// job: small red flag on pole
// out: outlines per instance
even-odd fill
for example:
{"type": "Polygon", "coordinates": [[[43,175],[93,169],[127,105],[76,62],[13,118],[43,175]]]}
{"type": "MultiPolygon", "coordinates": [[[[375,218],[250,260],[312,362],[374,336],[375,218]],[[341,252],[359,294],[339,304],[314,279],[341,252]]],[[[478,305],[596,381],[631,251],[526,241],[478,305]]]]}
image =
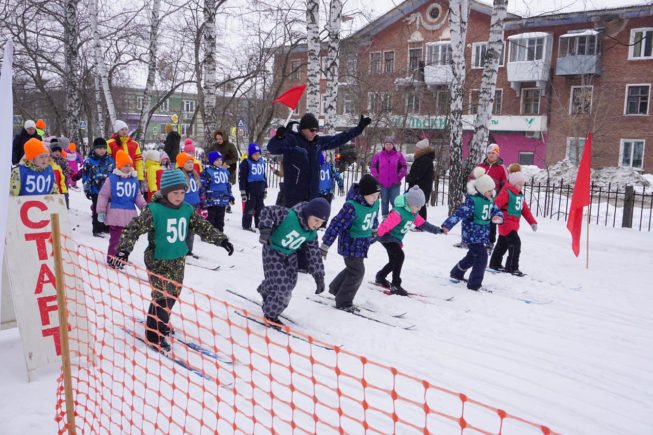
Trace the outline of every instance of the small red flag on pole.
{"type": "Polygon", "coordinates": [[[283,104],[293,110],[296,108],[306,87],[306,84],[302,85],[291,88],[274,100],[273,103],[279,103],[283,104]]]}
{"type": "Polygon", "coordinates": [[[572,196],[571,204],[567,223],[567,227],[572,236],[572,249],[576,257],[579,257],[580,245],[580,241],[582,226],[583,208],[590,205],[590,177],[592,136],[590,131],[587,137],[583,151],[572,196]]]}

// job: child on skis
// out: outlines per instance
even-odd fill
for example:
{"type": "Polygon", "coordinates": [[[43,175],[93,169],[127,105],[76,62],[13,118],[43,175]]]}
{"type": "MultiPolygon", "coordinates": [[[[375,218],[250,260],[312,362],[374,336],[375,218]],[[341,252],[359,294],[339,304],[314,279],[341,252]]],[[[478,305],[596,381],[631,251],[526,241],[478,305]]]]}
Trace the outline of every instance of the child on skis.
{"type": "Polygon", "coordinates": [[[201,174],[201,180],[203,188],[206,194],[206,202],[208,210],[208,221],[216,228],[222,232],[224,231],[224,219],[227,205],[235,203],[231,191],[231,185],[229,181],[229,170],[223,166],[223,155],[217,151],[211,151],[208,154],[209,167],[208,165],[201,174]]]}
{"type": "MultiPolygon", "coordinates": [[[[185,196],[185,202],[190,205],[199,212],[201,208],[202,197],[201,188],[201,183],[199,175],[194,168],[194,159],[190,154],[184,153],[178,153],[176,160],[177,166],[187,178],[188,189],[185,196]]],[[[194,233],[189,230],[187,237],[188,253],[187,255],[196,257],[192,252],[194,244],[194,233]]]]}
{"type": "Polygon", "coordinates": [[[205,241],[224,248],[231,256],[235,250],[226,236],[214,228],[194,210],[192,206],[184,201],[188,179],[180,169],[165,171],[161,179],[161,189],[138,217],[134,218],[123,230],[116,257],[112,259],[113,266],[121,268],[128,258],[141,234],[148,233],[149,244],[144,253],[144,261],[149,273],[149,280],[152,287],[152,300],[149,307],[146,324],[146,341],[158,350],[169,351],[170,345],[166,338],[170,333],[169,321],[170,313],[181,291],[185,267],[185,258],[189,247],[185,244],[186,231],[194,231],[205,241]]]}
{"type": "Polygon", "coordinates": [[[287,307],[292,295],[292,291],[296,285],[298,273],[297,251],[304,246],[307,253],[308,271],[313,277],[316,283],[316,293],[322,293],[325,287],[324,278],[324,266],[317,239],[317,231],[324,222],[328,220],[330,212],[330,204],[323,198],[316,198],[308,202],[302,202],[289,209],[281,206],[269,206],[264,208],[261,213],[259,241],[263,244],[262,254],[264,274],[264,279],[257,289],[263,299],[262,309],[265,317],[275,328],[283,324],[278,317],[287,307]]]}
{"type": "Polygon", "coordinates": [[[427,201],[423,192],[418,186],[414,186],[404,194],[399,196],[395,200],[393,208],[378,229],[378,240],[387,251],[389,262],[376,274],[375,283],[389,290],[394,294],[408,297],[409,293],[401,286],[401,272],[405,257],[402,240],[413,225],[435,235],[443,232],[440,228],[424,220],[418,213],[427,201]],[[392,271],[392,283],[385,278],[392,271]]]}
{"type": "Polygon", "coordinates": [[[459,282],[464,279],[464,275],[467,269],[472,268],[467,283],[467,289],[478,291],[481,287],[486,266],[488,253],[486,248],[489,242],[489,225],[491,221],[500,224],[503,220],[503,214],[495,205],[493,201],[495,182],[489,175],[481,175],[474,183],[475,194],[467,196],[464,204],[459,207],[442,225],[442,229],[445,234],[462,219],[462,233],[463,241],[468,247],[468,254],[454,266],[450,273],[450,277],[453,282],[459,282]]]}
{"type": "Polygon", "coordinates": [[[345,267],[333,280],[329,285],[329,292],[335,296],[337,309],[350,312],[354,312],[358,310],[353,304],[353,300],[361,284],[365,274],[364,259],[373,240],[373,233],[377,231],[378,224],[379,198],[382,187],[372,175],[366,174],[360,180],[358,184],[353,184],[348,193],[347,200],[340,211],[331,221],[323,238],[323,242],[320,248],[325,259],[328,250],[338,236],[338,253],[344,257],[345,267]]]}
{"type": "Polygon", "coordinates": [[[95,237],[102,237],[102,232],[108,232],[108,227],[104,224],[98,221],[97,204],[99,193],[106,179],[115,168],[114,161],[107,153],[107,142],[102,138],[99,137],[94,140],[91,152],[84,162],[82,170],[82,178],[86,197],[92,201],[92,232],[95,237]]]}
{"type": "Polygon", "coordinates": [[[332,202],[334,195],[336,182],[341,196],[344,192],[344,184],[341,176],[331,162],[326,161],[323,153],[320,153],[320,179],[318,188],[320,196],[324,197],[330,204],[332,202]]]}
{"type": "Polygon", "coordinates": [[[10,196],[16,196],[40,195],[59,194],[59,189],[55,180],[54,172],[50,164],[50,151],[40,139],[33,138],[26,141],[23,147],[24,155],[18,166],[14,167],[11,172],[10,187],[10,196]]]}
{"type": "Polygon", "coordinates": [[[530,225],[533,231],[537,231],[537,222],[533,216],[527,204],[522,190],[526,180],[522,172],[511,172],[508,177],[508,181],[494,200],[496,206],[501,209],[504,216],[504,220],[502,224],[498,226],[499,237],[491,257],[488,269],[491,271],[504,271],[520,277],[525,276],[519,269],[519,260],[521,248],[521,242],[518,232],[522,215],[530,225]],[[502,267],[503,256],[507,250],[508,252],[505,268],[502,267]]]}
{"type": "Polygon", "coordinates": [[[240,163],[239,174],[239,186],[242,200],[246,201],[243,213],[242,222],[242,228],[245,230],[255,232],[251,227],[252,223],[252,217],[254,218],[255,228],[259,227],[260,214],[264,206],[264,200],[267,194],[267,183],[265,171],[266,167],[264,159],[261,158],[261,149],[258,144],[253,143],[248,146],[248,157],[240,163]]]}
{"type": "Polygon", "coordinates": [[[97,204],[98,221],[109,226],[110,239],[107,255],[107,262],[111,264],[109,260],[118,254],[118,245],[123,228],[134,218],[138,215],[135,208],[142,209],[146,206],[146,202],[141,192],[136,172],[133,167],[133,162],[130,156],[123,150],[118,150],[115,156],[116,168],[108,177],[99,193],[97,204]]]}

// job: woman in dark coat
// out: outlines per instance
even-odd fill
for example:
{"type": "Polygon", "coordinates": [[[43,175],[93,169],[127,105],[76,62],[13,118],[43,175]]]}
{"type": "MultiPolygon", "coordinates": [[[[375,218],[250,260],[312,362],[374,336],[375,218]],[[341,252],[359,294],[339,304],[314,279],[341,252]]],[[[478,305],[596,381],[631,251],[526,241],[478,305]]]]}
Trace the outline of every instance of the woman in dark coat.
{"type": "Polygon", "coordinates": [[[423,139],[416,144],[416,150],[414,156],[414,161],[406,178],[409,188],[418,185],[425,195],[426,202],[419,212],[419,214],[423,219],[427,220],[427,207],[433,187],[435,153],[433,148],[429,146],[428,139],[423,139]]]}

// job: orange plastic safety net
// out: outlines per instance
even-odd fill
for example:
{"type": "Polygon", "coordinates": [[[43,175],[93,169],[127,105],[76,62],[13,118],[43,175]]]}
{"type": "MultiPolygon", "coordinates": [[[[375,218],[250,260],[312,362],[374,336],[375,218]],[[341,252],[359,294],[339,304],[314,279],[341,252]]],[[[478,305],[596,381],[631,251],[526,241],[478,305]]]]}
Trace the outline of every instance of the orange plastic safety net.
{"type": "MultiPolygon", "coordinates": [[[[78,263],[66,269],[67,302],[84,300],[88,315],[90,356],[72,355],[72,372],[77,432],[82,433],[331,433],[418,433],[553,434],[550,429],[391,367],[289,329],[288,334],[263,326],[260,315],[185,286],[172,312],[172,351],[167,357],[144,344],[145,320],[151,292],[146,270],[129,263],[122,272],[106,265],[106,253],[65,240],[64,246],[78,263]]],[[[56,417],[60,434],[68,430],[62,375],[57,393],[56,417]]],[[[73,348],[81,348],[83,343],[71,343],[73,348]]],[[[71,341],[80,336],[72,331],[71,341]]]]}

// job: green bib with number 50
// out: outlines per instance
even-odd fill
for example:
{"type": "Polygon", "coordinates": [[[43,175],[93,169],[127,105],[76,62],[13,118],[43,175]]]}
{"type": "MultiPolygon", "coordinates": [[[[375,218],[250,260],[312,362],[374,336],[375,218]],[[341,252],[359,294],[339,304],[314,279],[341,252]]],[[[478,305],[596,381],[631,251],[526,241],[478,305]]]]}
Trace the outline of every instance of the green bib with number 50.
{"type": "Polygon", "coordinates": [[[380,200],[378,200],[370,207],[353,200],[346,201],[353,206],[355,210],[355,218],[349,231],[351,238],[366,238],[371,237],[375,218],[378,213],[380,200]]]}
{"type": "Polygon", "coordinates": [[[474,202],[474,211],[473,220],[475,224],[482,225],[489,225],[491,217],[492,208],[494,204],[493,200],[479,195],[473,195],[472,198],[474,202]]]}
{"type": "Polygon", "coordinates": [[[184,256],[188,253],[188,247],[186,243],[186,239],[191,217],[194,212],[193,207],[187,203],[183,203],[179,209],[170,208],[158,203],[154,202],[148,205],[153,217],[155,240],[154,258],[164,260],[177,259],[184,256]]]}
{"type": "Polygon", "coordinates": [[[507,207],[507,214],[515,217],[520,218],[522,214],[522,210],[523,206],[524,196],[522,193],[518,194],[513,193],[512,191],[508,190],[509,199],[507,207]]]}
{"type": "Polygon", "coordinates": [[[272,232],[270,240],[270,247],[273,249],[288,255],[294,254],[305,242],[314,240],[317,236],[316,231],[309,230],[305,230],[300,223],[297,215],[294,210],[290,210],[287,216],[279,226],[272,232]]]}
{"type": "Polygon", "coordinates": [[[401,216],[401,222],[390,231],[390,235],[400,241],[404,238],[405,234],[409,231],[412,226],[417,214],[414,215],[408,210],[404,206],[396,207],[392,210],[396,212],[401,216]]]}

